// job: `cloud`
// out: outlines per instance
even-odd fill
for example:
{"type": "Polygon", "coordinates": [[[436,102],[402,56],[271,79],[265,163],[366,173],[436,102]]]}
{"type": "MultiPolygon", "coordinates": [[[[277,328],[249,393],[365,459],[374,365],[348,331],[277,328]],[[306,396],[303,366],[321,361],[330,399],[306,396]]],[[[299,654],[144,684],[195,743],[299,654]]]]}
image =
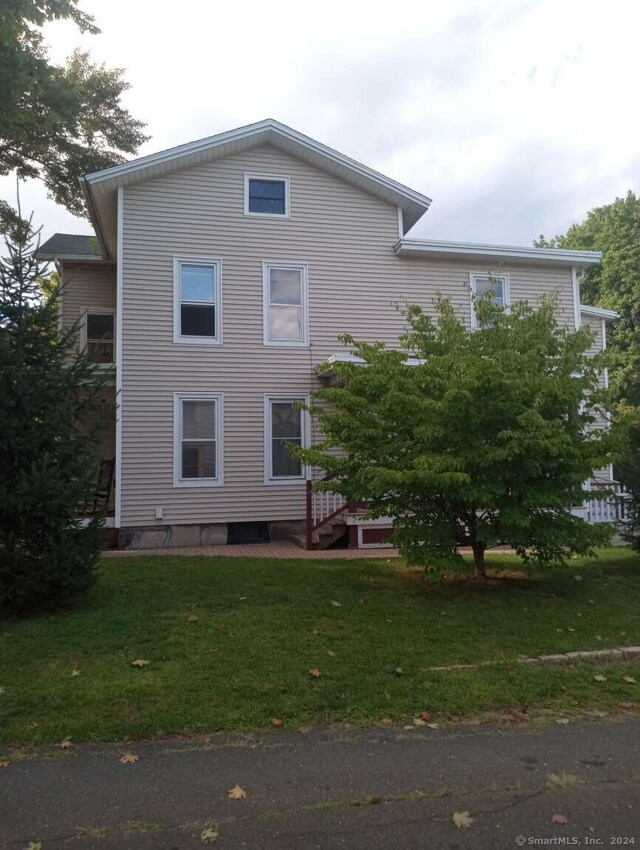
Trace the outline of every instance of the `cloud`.
{"type": "MultiPolygon", "coordinates": [[[[81,36],[65,22],[52,25],[45,32],[58,62],[78,43],[89,49],[96,60],[123,67],[132,86],[125,103],[135,115],[148,121],[152,139],[140,153],[148,153],[271,116],[434,198],[434,204],[412,234],[427,237],[528,245],[540,232],[559,234],[589,210],[639,186],[637,142],[635,37],[640,21],[640,7],[622,0],[609,0],[606,16],[596,0],[492,0],[409,0],[393,7],[334,0],[310,8],[294,0],[219,5],[203,0],[183,0],[179,14],[164,14],[149,2],[81,0],[82,7],[95,14],[103,34],[96,37],[81,36]]],[[[47,201],[41,187],[27,186],[22,199],[45,225],[45,236],[55,229],[86,231],[88,227],[47,201]]],[[[12,196],[13,180],[0,177],[0,197],[12,196]]]]}

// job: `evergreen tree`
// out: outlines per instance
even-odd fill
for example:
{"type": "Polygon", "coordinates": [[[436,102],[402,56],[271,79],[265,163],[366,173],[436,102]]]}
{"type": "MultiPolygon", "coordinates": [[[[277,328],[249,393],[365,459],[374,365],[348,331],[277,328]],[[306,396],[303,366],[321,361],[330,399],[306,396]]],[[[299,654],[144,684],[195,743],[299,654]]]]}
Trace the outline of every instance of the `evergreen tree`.
{"type": "Polygon", "coordinates": [[[584,500],[583,483],[614,458],[617,432],[596,428],[596,413],[603,400],[597,381],[602,359],[586,355],[593,338],[588,329],[569,330],[557,324],[553,299],[544,299],[537,310],[524,302],[513,305],[508,313],[485,296],[476,306],[480,328],[470,331],[446,299],[438,298],[436,321],[414,306],[405,311],[408,326],[399,351],[342,337],[364,363],[334,364],[340,384],[319,390],[310,409],[326,439],[316,447],[290,450],[307,464],[324,469],[338,479],[319,486],[338,490],[350,501],[370,501],[370,515],[395,517],[393,540],[407,560],[435,570],[458,559],[457,547],[471,546],[477,575],[485,578],[484,550],[502,544],[511,545],[525,561],[561,561],[572,553],[585,554],[606,541],[612,529],[588,524],[571,513],[572,506],[584,500]],[[413,366],[406,363],[408,356],[417,359],[413,366]]]}
{"type": "Polygon", "coordinates": [[[100,518],[96,517],[81,527],[76,514],[95,492],[99,459],[98,450],[101,433],[113,412],[104,400],[105,377],[77,347],[77,325],[65,332],[58,331],[56,297],[42,298],[42,280],[47,271],[34,254],[38,238],[29,227],[18,239],[6,240],[6,254],[0,261],[0,611],[24,611],[66,603],[87,591],[94,581],[102,534],[100,518]]]}

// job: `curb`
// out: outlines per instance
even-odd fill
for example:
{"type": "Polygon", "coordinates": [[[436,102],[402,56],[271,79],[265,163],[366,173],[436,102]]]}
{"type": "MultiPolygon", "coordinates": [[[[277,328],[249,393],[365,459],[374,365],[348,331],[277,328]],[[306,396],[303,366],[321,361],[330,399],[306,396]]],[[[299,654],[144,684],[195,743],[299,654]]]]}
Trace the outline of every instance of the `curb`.
{"type": "Polygon", "coordinates": [[[579,651],[562,654],[556,654],[517,658],[512,661],[487,661],[474,664],[459,664],[424,668],[429,672],[438,672],[477,669],[484,667],[510,664],[514,663],[521,664],[541,665],[564,664],[578,662],[611,662],[635,659],[640,659],[640,646],[630,646],[611,649],[587,651],[579,651]]]}

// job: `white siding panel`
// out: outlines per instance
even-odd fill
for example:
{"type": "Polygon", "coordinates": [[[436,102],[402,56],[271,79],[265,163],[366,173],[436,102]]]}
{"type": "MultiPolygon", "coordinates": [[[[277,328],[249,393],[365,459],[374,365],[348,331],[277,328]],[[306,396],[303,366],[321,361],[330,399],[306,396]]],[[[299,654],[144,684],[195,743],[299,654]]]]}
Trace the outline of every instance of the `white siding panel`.
{"type": "Polygon", "coordinates": [[[573,324],[571,270],[512,265],[500,270],[483,264],[396,257],[392,248],[398,237],[397,209],[274,148],[266,146],[129,187],[124,189],[122,426],[123,430],[122,525],[153,525],[155,508],[162,507],[167,524],[304,518],[305,509],[304,482],[276,486],[264,484],[264,394],[306,396],[320,386],[313,368],[341,348],[335,338],[344,331],[363,339],[395,342],[404,325],[395,305],[404,300],[432,311],[437,290],[449,295],[465,319],[470,322],[469,272],[506,271],[511,275],[511,297],[534,300],[544,292],[559,291],[562,319],[573,324]],[[220,488],[174,488],[172,473],[174,392],[224,393],[224,486],[220,488]],[[221,256],[223,297],[223,345],[213,346],[173,344],[172,255],[221,256]],[[307,349],[263,347],[262,261],[304,262],[308,264],[310,345],[307,349]],[[244,171],[288,175],[291,180],[291,217],[283,220],[243,215],[244,171]]]}

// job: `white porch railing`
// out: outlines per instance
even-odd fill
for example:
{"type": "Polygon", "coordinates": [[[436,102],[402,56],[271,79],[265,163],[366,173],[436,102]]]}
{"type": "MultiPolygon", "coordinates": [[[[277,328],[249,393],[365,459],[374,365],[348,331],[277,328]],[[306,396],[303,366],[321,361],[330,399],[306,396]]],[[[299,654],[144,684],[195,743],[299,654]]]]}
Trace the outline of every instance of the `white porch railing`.
{"type": "Polygon", "coordinates": [[[591,482],[586,489],[592,492],[599,489],[612,491],[613,495],[609,495],[585,501],[586,515],[586,521],[590,523],[619,523],[626,522],[628,518],[628,504],[629,494],[619,482],[591,482]]]}

